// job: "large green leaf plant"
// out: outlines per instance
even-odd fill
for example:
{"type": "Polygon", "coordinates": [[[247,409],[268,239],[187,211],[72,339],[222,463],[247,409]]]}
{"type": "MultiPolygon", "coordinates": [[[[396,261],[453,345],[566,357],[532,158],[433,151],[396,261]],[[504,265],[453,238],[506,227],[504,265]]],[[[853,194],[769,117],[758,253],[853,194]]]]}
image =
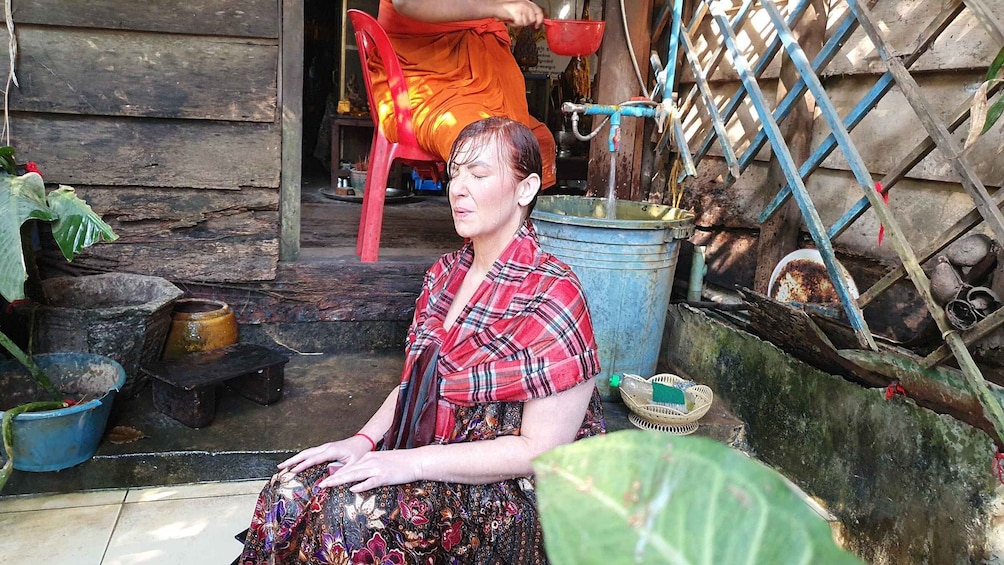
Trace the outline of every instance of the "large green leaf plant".
{"type": "Polygon", "coordinates": [[[813,564],[858,564],[862,561],[837,546],[827,523],[805,503],[778,472],[724,445],[706,438],[669,435],[655,431],[627,430],[577,441],[550,451],[533,460],[537,498],[548,559],[553,565],[626,564],[687,564],[710,563],[721,565],[756,563],[813,564]]]}
{"type": "MultiPolygon", "coordinates": [[[[61,185],[48,193],[40,173],[32,171],[18,174],[14,159],[14,149],[3,145],[0,149],[0,295],[11,304],[25,298],[25,283],[28,278],[28,242],[22,241],[22,226],[29,220],[52,222],[52,235],[66,260],[70,261],[82,249],[101,240],[114,241],[118,237],[112,230],[71,187],[61,185]]],[[[65,406],[63,397],[32,359],[7,336],[0,331],[0,345],[25,367],[54,400],[26,404],[5,411],[2,424],[2,436],[6,460],[0,471],[0,490],[4,486],[12,470],[12,421],[18,414],[29,411],[48,410],[65,406]]]]}

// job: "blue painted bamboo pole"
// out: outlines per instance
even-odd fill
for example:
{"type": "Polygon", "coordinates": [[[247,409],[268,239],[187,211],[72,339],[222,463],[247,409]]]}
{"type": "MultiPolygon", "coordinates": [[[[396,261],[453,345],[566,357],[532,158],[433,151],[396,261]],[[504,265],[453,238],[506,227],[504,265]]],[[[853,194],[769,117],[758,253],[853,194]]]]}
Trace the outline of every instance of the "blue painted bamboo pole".
{"type": "Polygon", "coordinates": [[[788,54],[791,61],[799,72],[802,80],[815,98],[817,107],[829,127],[844,155],[857,182],[866,194],[874,194],[874,182],[849,133],[844,127],[840,116],[821,83],[806,55],[797,42],[772,0],[761,0],[761,4],[771,20],[788,54]]]}
{"type": "MultiPolygon", "coordinates": [[[[730,25],[734,32],[738,32],[745,22],[748,17],[753,5],[753,0],[744,0],[736,14],[730,22],[730,25]]],[[[719,44],[713,50],[711,56],[710,61],[707,67],[704,71],[706,76],[712,76],[720,63],[725,53],[724,44],[719,44]]],[[[707,12],[708,2],[701,2],[695,11],[694,18],[686,31],[689,37],[697,31],[700,21],[707,12]]],[[[688,108],[692,102],[698,91],[695,84],[688,92],[686,97],[679,106],[682,109],[688,108]]]]}
{"type": "MultiPolygon", "coordinates": [[[[757,78],[762,74],[781,47],[780,39],[775,37],[753,67],[753,75],[757,78]]],[[[746,93],[746,88],[743,84],[737,91],[726,105],[724,111],[720,113],[727,123],[739,108],[746,93]]],[[[695,156],[695,162],[699,163],[707,154],[716,137],[716,133],[712,130],[706,134],[695,156]]],[[[810,0],[801,0],[793,7],[788,19],[793,26],[807,9],[810,0]]],[[[748,164],[743,165],[743,160],[739,159],[740,171],[745,169],[748,164]]],[[[735,35],[733,28],[729,27],[730,31],[735,35]]],[[[704,0],[709,3],[714,0],[704,0]]]]}
{"type": "MultiPolygon", "coordinates": [[[[730,24],[737,31],[743,24],[748,15],[752,5],[752,0],[745,0],[730,24]]],[[[703,2],[698,5],[686,32],[689,34],[694,32],[707,10],[709,3],[703,2]]],[[[724,53],[724,44],[715,48],[711,62],[705,72],[706,75],[711,75],[717,67],[724,53]]],[[[687,95],[678,105],[681,110],[686,109],[692,101],[697,92],[696,84],[689,91],[687,95]]],[[[670,136],[663,136],[657,148],[657,153],[663,151],[670,136]]],[[[678,180],[682,181],[686,170],[678,180]]],[[[689,160],[693,161],[692,153],[689,160]]],[[[682,133],[682,124],[680,128],[682,133]]]]}
{"type": "MultiPolygon", "coordinates": [[[[878,103],[891,88],[895,82],[890,74],[885,72],[843,121],[843,126],[849,131],[854,129],[878,103]]],[[[819,167],[838,145],[832,131],[820,144],[805,162],[799,168],[800,177],[804,180],[819,167]]],[[[787,200],[791,195],[790,182],[781,189],[759,215],[758,221],[762,223],[772,216],[787,200]]],[[[832,240],[840,232],[835,233],[832,225],[828,235],[832,240]]]]}
{"type": "Polygon", "coordinates": [[[862,314],[848,288],[836,260],[830,240],[826,237],[825,229],[801,179],[798,175],[797,168],[785,143],[777,123],[773,118],[766,100],[747,61],[738,48],[736,37],[729,27],[727,19],[719,6],[711,5],[711,12],[720,29],[728,50],[727,52],[747,90],[773,148],[775,157],[786,177],[794,182],[793,193],[803,218],[819,252],[845,312],[859,342],[864,347],[874,350],[878,349],[862,314]]]}
{"type": "MultiPolygon", "coordinates": [[[[743,3],[739,6],[739,10],[729,23],[729,28],[735,31],[742,27],[748,17],[753,7],[753,0],[743,0],[743,3]]],[[[734,93],[722,112],[722,115],[727,122],[739,107],[739,103],[745,94],[746,90],[744,86],[740,85],[738,90],[734,93]]],[[[720,43],[712,53],[711,61],[704,70],[705,74],[712,75],[725,55],[725,43],[720,43]]],[[[715,131],[713,130],[705,134],[697,153],[694,157],[699,162],[707,155],[715,138],[715,131]]],[[[687,94],[687,98],[680,105],[681,109],[688,108],[696,95],[698,91],[696,83],[687,94]]],[[[705,0],[701,5],[704,10],[699,9],[694,16],[696,21],[697,16],[707,11],[713,0],[705,0]]],[[[698,21],[691,22],[691,28],[696,32],[698,21]]],[[[765,63],[762,68],[767,68],[765,63]]]]}
{"type": "MultiPolygon", "coordinates": [[[[814,60],[812,66],[815,73],[825,68],[840,51],[844,43],[857,27],[857,21],[852,15],[848,15],[841,22],[830,38],[824,45],[814,60]]],[[[773,113],[774,119],[779,121],[789,114],[795,104],[805,92],[807,88],[804,80],[799,78],[775,109],[773,113]]],[[[748,148],[739,158],[740,170],[744,171],[753,161],[756,155],[767,140],[766,133],[762,129],[756,135],[748,148]]],[[[726,184],[730,183],[728,178],[726,184]]]]}
{"type": "MultiPolygon", "coordinates": [[[[964,8],[962,0],[953,0],[943,12],[932,22],[921,36],[922,42],[904,59],[904,64],[908,66],[913,64],[921,57],[964,8]]],[[[851,132],[890,90],[894,84],[894,76],[887,70],[844,120],[845,127],[851,132]]],[[[803,180],[822,163],[837,146],[835,136],[830,132],[800,169],[803,180]]],[[[869,201],[863,196],[849,211],[828,229],[829,239],[835,239],[869,207],[869,201]]],[[[775,213],[790,195],[790,187],[786,184],[760,214],[758,221],[763,222],[775,213]]],[[[883,181],[883,190],[887,192],[900,179],[894,178],[883,181]]],[[[814,62],[813,67],[818,74],[819,69],[814,62]]]]}
{"type": "Polygon", "coordinates": [[[719,112],[709,85],[695,53],[695,49],[688,36],[684,34],[680,39],[686,56],[694,73],[694,77],[703,99],[705,107],[711,118],[713,127],[717,134],[718,139],[731,174],[737,177],[740,173],[737,158],[728,136],[723,119],[719,112]]]}
{"type": "Polygon", "coordinates": [[[667,61],[661,82],[664,86],[663,98],[672,98],[672,94],[675,84],[676,69],[679,57],[679,40],[681,32],[683,5],[683,0],[674,0],[670,35],[667,53],[667,61]]]}
{"type": "Polygon", "coordinates": [[[683,163],[684,169],[679,178],[678,183],[688,177],[696,177],[696,165],[689,147],[683,127],[679,117],[674,115],[671,119],[674,139],[676,140],[678,153],[681,157],[683,163]]]}

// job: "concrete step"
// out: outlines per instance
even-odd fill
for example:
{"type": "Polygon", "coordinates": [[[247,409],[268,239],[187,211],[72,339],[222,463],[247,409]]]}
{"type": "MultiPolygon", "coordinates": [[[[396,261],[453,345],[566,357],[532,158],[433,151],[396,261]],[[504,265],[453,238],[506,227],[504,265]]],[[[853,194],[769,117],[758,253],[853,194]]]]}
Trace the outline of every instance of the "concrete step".
{"type": "MultiPolygon", "coordinates": [[[[129,443],[114,444],[106,434],[95,457],[81,465],[58,472],[42,473],[14,472],[2,495],[14,495],[177,484],[210,481],[268,478],[276,470],[274,465],[300,450],[355,433],[381,404],[388,391],[398,383],[404,354],[396,350],[379,350],[362,353],[305,355],[292,354],[286,367],[283,399],[265,407],[226,389],[217,390],[216,416],[210,425],[199,429],[190,428],[155,409],[149,384],[132,398],[116,398],[109,427],[126,426],[145,436],[129,443]]],[[[744,425],[716,400],[695,434],[734,444],[744,425]]],[[[608,432],[634,428],[627,419],[628,409],[622,402],[604,402],[608,432]]]]}

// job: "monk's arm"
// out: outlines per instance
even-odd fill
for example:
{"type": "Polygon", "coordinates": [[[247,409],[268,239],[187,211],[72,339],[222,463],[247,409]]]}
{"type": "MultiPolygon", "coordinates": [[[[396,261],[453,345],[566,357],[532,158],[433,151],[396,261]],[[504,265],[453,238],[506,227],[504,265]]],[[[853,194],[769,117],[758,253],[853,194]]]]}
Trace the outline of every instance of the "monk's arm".
{"type": "Polygon", "coordinates": [[[402,15],[420,21],[436,23],[494,18],[520,26],[539,26],[544,16],[542,9],[530,0],[393,0],[394,9],[402,15]]]}

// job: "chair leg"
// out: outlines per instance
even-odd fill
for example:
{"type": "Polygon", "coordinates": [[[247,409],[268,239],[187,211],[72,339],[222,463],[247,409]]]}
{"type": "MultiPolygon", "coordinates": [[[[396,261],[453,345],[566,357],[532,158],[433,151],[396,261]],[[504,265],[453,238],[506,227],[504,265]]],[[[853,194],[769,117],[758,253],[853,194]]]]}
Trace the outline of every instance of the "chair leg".
{"type": "Polygon", "coordinates": [[[383,152],[378,149],[377,154],[371,154],[369,171],[367,175],[359,237],[357,242],[361,262],[376,262],[378,259],[387,184],[392,157],[392,151],[383,152]]]}
{"type": "MultiPolygon", "coordinates": [[[[363,249],[363,243],[370,235],[371,230],[369,211],[372,204],[372,193],[370,188],[374,170],[379,168],[379,164],[384,162],[385,157],[389,152],[389,141],[375,130],[369,154],[370,170],[367,177],[363,192],[363,199],[357,236],[356,255],[361,257],[363,249]]],[[[382,216],[382,200],[377,208],[378,215],[382,216]]],[[[378,230],[375,235],[378,241],[380,234],[378,230]]]]}

